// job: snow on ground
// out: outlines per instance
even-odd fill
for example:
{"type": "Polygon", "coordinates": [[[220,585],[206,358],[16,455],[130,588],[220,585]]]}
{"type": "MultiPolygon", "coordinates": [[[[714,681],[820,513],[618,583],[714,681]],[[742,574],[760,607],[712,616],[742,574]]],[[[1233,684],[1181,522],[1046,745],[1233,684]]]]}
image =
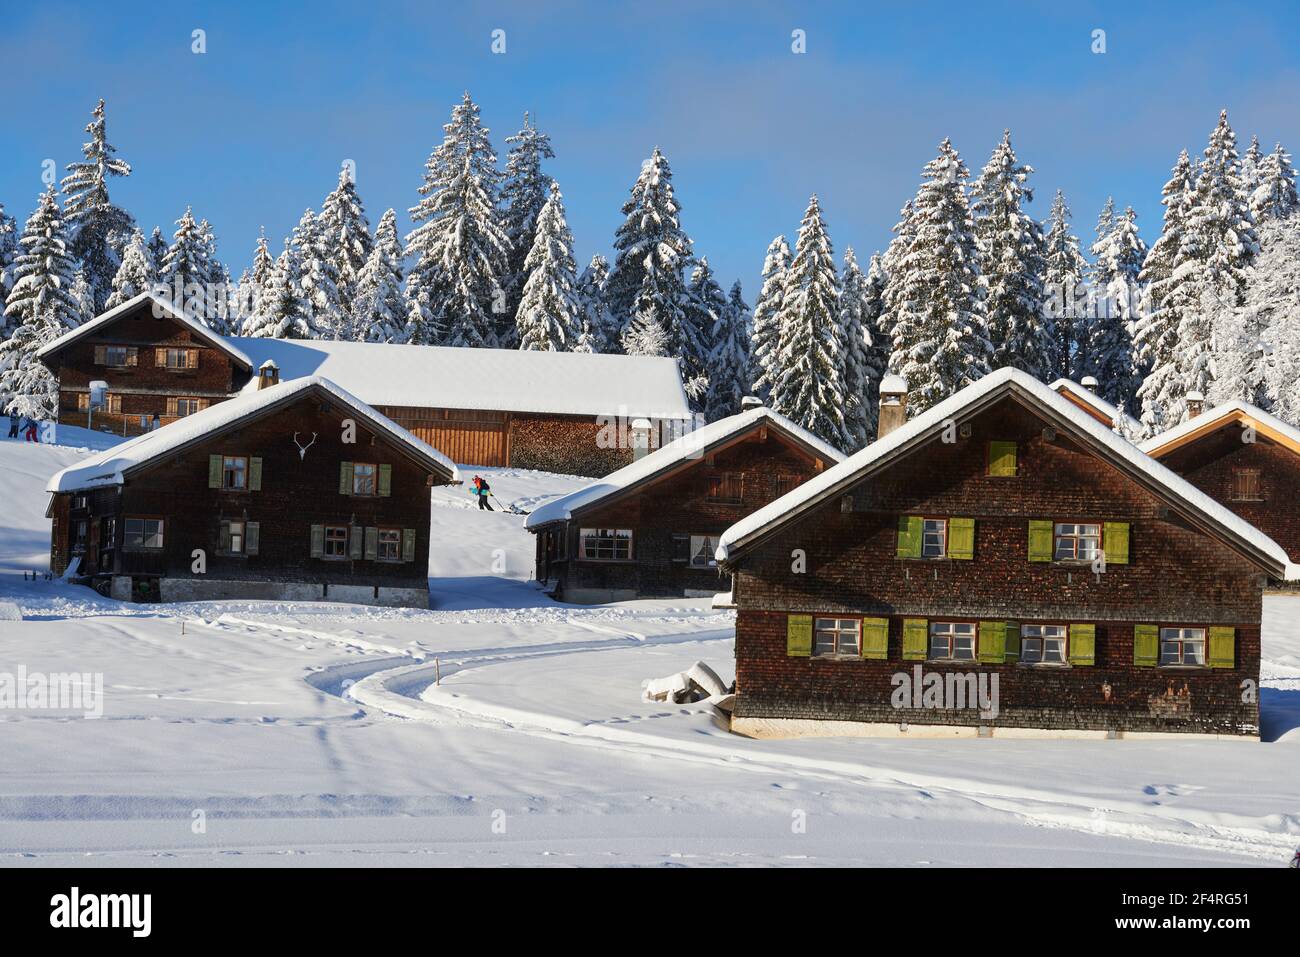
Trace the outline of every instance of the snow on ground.
{"type": "MultiPolygon", "coordinates": [[[[0,711],[7,771],[0,783],[0,864],[321,865],[429,864],[656,865],[1281,865],[1300,837],[1300,598],[1269,598],[1265,609],[1264,743],[1184,741],[833,740],[751,741],[728,735],[709,706],[641,702],[639,682],[705,661],[731,680],[733,613],[712,611],[707,600],[658,600],[579,608],[550,601],[529,584],[534,553],[520,513],[479,513],[464,487],[434,490],[430,611],[329,604],[233,602],[133,607],[60,582],[23,582],[19,567],[46,567],[45,480],[85,451],[1,444],[0,600],[18,601],[28,620],[0,623],[0,670],[102,672],[105,716],[91,720],[66,712],[0,711]]],[[[581,486],[583,479],[512,469],[480,469],[502,504],[524,510],[581,486]]]]}

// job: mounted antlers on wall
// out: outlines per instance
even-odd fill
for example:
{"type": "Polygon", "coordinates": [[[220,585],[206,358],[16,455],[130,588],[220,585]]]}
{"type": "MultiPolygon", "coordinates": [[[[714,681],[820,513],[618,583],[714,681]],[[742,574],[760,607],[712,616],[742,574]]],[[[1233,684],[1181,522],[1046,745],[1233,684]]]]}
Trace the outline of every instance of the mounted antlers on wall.
{"type": "Polygon", "coordinates": [[[317,433],[313,432],[313,439],[305,445],[300,444],[297,439],[299,433],[295,432],[293,436],[294,443],[299,450],[300,460],[305,460],[305,455],[307,451],[315,442],[317,437],[317,433]]]}

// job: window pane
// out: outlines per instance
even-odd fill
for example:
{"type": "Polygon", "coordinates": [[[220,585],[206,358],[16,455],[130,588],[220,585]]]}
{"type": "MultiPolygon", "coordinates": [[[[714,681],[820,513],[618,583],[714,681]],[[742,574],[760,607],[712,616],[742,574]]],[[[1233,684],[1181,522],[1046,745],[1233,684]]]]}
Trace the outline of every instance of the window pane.
{"type": "Polygon", "coordinates": [[[954,639],[953,657],[957,659],[969,660],[974,658],[974,639],[968,636],[956,635],[954,639]]]}
{"type": "Polygon", "coordinates": [[[1027,662],[1038,662],[1042,660],[1041,646],[1042,644],[1041,640],[1037,638],[1030,638],[1028,639],[1022,639],[1021,650],[1021,660],[1027,662]]]}

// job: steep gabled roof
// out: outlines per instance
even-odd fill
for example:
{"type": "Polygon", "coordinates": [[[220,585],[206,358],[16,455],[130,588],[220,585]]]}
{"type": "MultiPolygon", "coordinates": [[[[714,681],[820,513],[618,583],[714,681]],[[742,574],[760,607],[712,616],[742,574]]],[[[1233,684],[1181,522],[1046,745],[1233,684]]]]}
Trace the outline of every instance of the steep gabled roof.
{"type": "Polygon", "coordinates": [[[1136,436],[1140,431],[1141,427],[1139,422],[1112,404],[1098,396],[1095,392],[1068,378],[1059,378],[1048,386],[1053,390],[1088,406],[1097,412],[1099,417],[1126,436],[1136,436]]]}
{"type": "Polygon", "coordinates": [[[235,364],[247,369],[253,368],[249,357],[227,339],[201,323],[189,317],[170,302],[150,292],[144,292],[130,300],[104,313],[90,321],[68,332],[42,347],[36,354],[37,359],[44,359],[58,353],[68,346],[94,333],[101,332],[119,319],[148,304],[154,311],[160,312],[186,328],[207,344],[226,354],[235,364]]]}
{"type": "Polygon", "coordinates": [[[524,350],[445,347],[339,341],[238,338],[232,342],[261,362],[272,359],[279,368],[281,380],[314,375],[327,377],[374,406],[468,409],[589,416],[602,415],[684,420],[692,416],[675,358],[524,350]]]}
{"type": "Polygon", "coordinates": [[[444,474],[450,483],[459,480],[457,468],[447,457],[330,381],[319,377],[308,377],[283,383],[217,404],[93,456],[54,475],[46,486],[49,493],[67,492],[122,484],[131,473],[160,458],[182,450],[290,403],[313,389],[342,404],[379,433],[386,434],[412,457],[433,472],[444,474]]]}
{"type": "Polygon", "coordinates": [[[583,488],[545,504],[530,514],[525,527],[534,530],[545,524],[568,520],[576,513],[631,491],[661,477],[689,461],[701,459],[715,449],[755,429],[766,426],[781,434],[813,456],[830,464],[842,461],[842,454],[819,438],[778,413],[760,406],[707,424],[669,443],[638,460],[583,488]]]}
{"type": "Polygon", "coordinates": [[[1292,565],[1286,553],[1277,543],[1100,423],[1096,418],[1036,379],[1018,370],[1003,368],[983,378],[916,417],[883,438],[730,527],[722,536],[716,557],[723,564],[734,560],[744,551],[788,523],[847,490],[853,484],[940,436],[948,422],[971,416],[1007,396],[1013,396],[1153,493],[1195,526],[1221,540],[1277,578],[1300,579],[1300,566],[1292,565]]]}
{"type": "Polygon", "coordinates": [[[1153,457],[1160,458],[1232,424],[1250,427],[1300,456],[1300,430],[1257,407],[1242,401],[1234,401],[1210,409],[1138,445],[1140,449],[1153,457]]]}

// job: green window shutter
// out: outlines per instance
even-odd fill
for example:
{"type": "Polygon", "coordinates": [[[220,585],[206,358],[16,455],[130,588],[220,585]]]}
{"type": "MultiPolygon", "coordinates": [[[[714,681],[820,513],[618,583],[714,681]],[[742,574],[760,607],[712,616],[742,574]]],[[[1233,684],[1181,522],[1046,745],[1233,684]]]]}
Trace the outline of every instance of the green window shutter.
{"type": "Polygon", "coordinates": [[[245,551],[247,555],[257,555],[259,551],[260,541],[260,523],[256,522],[247,522],[245,528],[245,551]]]}
{"type": "Polygon", "coordinates": [[[862,622],[861,641],[861,655],[864,659],[887,660],[888,656],[888,619],[880,618],[864,618],[862,622]]]}
{"type": "Polygon", "coordinates": [[[365,559],[373,561],[377,559],[377,537],[378,529],[375,527],[365,527],[365,536],[364,555],[365,559]]]}
{"type": "Polygon", "coordinates": [[[1118,522],[1105,522],[1103,529],[1103,541],[1102,545],[1105,555],[1106,564],[1128,564],[1130,551],[1130,523],[1118,522]]]}
{"type": "Polygon", "coordinates": [[[322,557],[324,550],[324,525],[312,525],[310,533],[310,555],[314,558],[322,557]]]}
{"type": "Polygon", "coordinates": [[[811,615],[787,615],[787,656],[807,657],[811,655],[812,646],[813,620],[811,615]]]}
{"type": "Polygon", "coordinates": [[[1021,631],[1020,623],[1015,621],[1006,621],[1006,644],[1004,661],[1011,663],[1018,661],[1020,651],[1021,631]]]}
{"type": "Polygon", "coordinates": [[[1071,665],[1080,666],[1095,666],[1095,623],[1071,623],[1068,628],[1068,637],[1069,647],[1068,660],[1071,665]]]}
{"type": "Polygon", "coordinates": [[[363,527],[352,525],[349,531],[349,558],[353,560],[361,560],[363,552],[363,527]]]}
{"type": "Polygon", "coordinates": [[[998,477],[1013,477],[1017,475],[1017,443],[1009,441],[990,441],[989,448],[988,475],[998,477]]]}
{"type": "Polygon", "coordinates": [[[402,544],[402,562],[413,562],[415,559],[416,545],[416,531],[413,529],[403,529],[401,538],[402,544]]]}
{"type": "Polygon", "coordinates": [[[339,493],[343,495],[351,495],[353,490],[354,467],[352,462],[344,461],[340,465],[339,493]]]}
{"type": "Polygon", "coordinates": [[[908,660],[923,660],[927,657],[928,647],[928,619],[905,619],[903,623],[903,659],[908,660]]]}
{"type": "Polygon", "coordinates": [[[948,557],[952,559],[973,559],[975,542],[975,520],[971,518],[954,517],[948,520],[948,536],[947,547],[948,557]]]}
{"type": "Polygon", "coordinates": [[[1133,652],[1135,665],[1141,667],[1154,667],[1158,661],[1159,631],[1158,626],[1151,624],[1140,624],[1134,626],[1133,652]]]}
{"type": "Polygon", "coordinates": [[[258,457],[251,457],[249,465],[249,489],[252,491],[260,491],[262,487],[262,458],[258,457]]]}
{"type": "Polygon", "coordinates": [[[1030,520],[1028,528],[1028,556],[1030,562],[1052,562],[1054,553],[1054,523],[1050,520],[1030,520]]]}
{"type": "Polygon", "coordinates": [[[208,488],[221,488],[223,483],[223,457],[219,454],[210,454],[209,459],[208,488]]]}
{"type": "Polygon", "coordinates": [[[898,533],[897,558],[920,558],[922,553],[922,519],[918,516],[900,516],[898,522],[898,533]]]}
{"type": "Polygon", "coordinates": [[[230,530],[230,525],[229,521],[221,521],[219,527],[219,543],[218,550],[221,552],[229,552],[232,544],[230,530]]]}
{"type": "Polygon", "coordinates": [[[392,468],[391,464],[380,464],[378,476],[378,495],[382,497],[387,497],[391,496],[391,486],[392,468]]]}
{"type": "Polygon", "coordinates": [[[1211,668],[1222,668],[1231,669],[1235,667],[1235,628],[1228,626],[1214,626],[1208,630],[1209,652],[1208,662],[1211,668]]]}
{"type": "Polygon", "coordinates": [[[982,663],[1003,663],[1005,659],[1005,654],[1007,623],[1003,620],[997,621],[980,621],[978,628],[978,660],[982,663]]]}

